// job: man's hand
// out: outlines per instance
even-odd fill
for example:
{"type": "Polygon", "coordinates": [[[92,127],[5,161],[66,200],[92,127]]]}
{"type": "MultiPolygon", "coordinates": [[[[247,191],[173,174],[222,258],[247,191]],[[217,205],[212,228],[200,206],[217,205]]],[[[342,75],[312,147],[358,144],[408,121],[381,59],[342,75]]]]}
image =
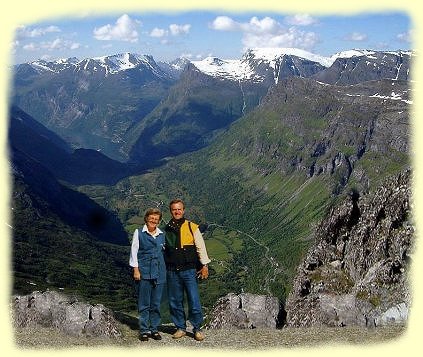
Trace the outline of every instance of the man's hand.
{"type": "Polygon", "coordinates": [[[207,265],[203,265],[201,269],[198,271],[197,272],[198,277],[201,279],[207,279],[209,274],[208,271],[208,267],[207,265]]]}
{"type": "Polygon", "coordinates": [[[141,280],[141,275],[140,271],[138,267],[134,267],[133,272],[133,276],[134,280],[138,281],[141,280]]]}

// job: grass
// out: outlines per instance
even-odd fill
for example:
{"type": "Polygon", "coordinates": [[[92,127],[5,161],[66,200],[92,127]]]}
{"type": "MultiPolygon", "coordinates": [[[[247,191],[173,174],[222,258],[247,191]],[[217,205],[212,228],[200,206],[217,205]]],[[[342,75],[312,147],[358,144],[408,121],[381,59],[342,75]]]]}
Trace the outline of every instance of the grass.
{"type": "Polygon", "coordinates": [[[214,228],[211,232],[205,234],[206,242],[207,249],[209,253],[213,258],[213,262],[211,264],[215,271],[218,275],[222,274],[229,267],[230,262],[233,258],[233,254],[241,250],[243,246],[243,241],[238,233],[234,231],[218,228],[214,228]]]}

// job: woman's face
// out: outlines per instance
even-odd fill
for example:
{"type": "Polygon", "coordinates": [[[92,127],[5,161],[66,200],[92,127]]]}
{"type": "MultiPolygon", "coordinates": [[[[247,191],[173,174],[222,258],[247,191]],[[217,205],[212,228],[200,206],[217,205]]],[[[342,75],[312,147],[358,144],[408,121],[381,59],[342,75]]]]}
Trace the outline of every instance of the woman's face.
{"type": "Polygon", "coordinates": [[[147,228],[149,232],[154,232],[160,222],[160,215],[154,214],[150,214],[152,215],[147,216],[146,222],[147,228]]]}

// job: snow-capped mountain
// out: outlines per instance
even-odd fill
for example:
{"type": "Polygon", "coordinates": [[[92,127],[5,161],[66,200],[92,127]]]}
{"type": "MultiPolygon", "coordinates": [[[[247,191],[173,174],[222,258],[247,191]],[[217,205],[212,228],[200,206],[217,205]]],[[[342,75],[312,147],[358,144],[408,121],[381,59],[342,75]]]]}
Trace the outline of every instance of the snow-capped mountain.
{"type": "Polygon", "coordinates": [[[349,85],[372,80],[386,79],[403,80],[408,80],[410,77],[410,62],[413,55],[412,51],[382,51],[360,50],[350,50],[341,52],[331,56],[332,65],[326,68],[313,76],[314,79],[325,83],[341,85],[349,85]]]}
{"type": "Polygon", "coordinates": [[[401,55],[412,56],[414,52],[410,51],[378,51],[362,49],[350,49],[352,50],[342,51],[337,53],[331,56],[329,62],[331,66],[337,58],[346,58],[359,57],[366,56],[371,59],[375,59],[378,52],[391,55],[401,55]]]}
{"type": "Polygon", "coordinates": [[[170,75],[174,78],[176,79],[180,77],[180,75],[184,70],[189,63],[191,63],[190,60],[184,57],[181,57],[174,60],[169,63],[168,62],[158,61],[157,64],[162,70],[170,75]]]}
{"type": "MultiPolygon", "coordinates": [[[[199,62],[181,58],[169,63],[155,61],[152,56],[128,53],[79,60],[74,57],[51,62],[39,61],[14,66],[12,102],[62,137],[71,138],[72,147],[82,147],[100,150],[114,159],[125,160],[141,132],[145,134],[143,146],[162,126],[165,117],[169,125],[163,131],[184,120],[191,120],[190,126],[198,125],[205,133],[211,125],[203,117],[213,118],[213,130],[219,130],[232,121],[245,114],[259,103],[271,87],[286,79],[295,77],[310,78],[327,84],[348,85],[382,79],[409,80],[411,53],[402,51],[390,52],[363,50],[343,51],[328,58],[295,48],[257,48],[248,50],[240,59],[224,59],[209,57],[199,62]],[[149,126],[142,121],[148,116],[149,126]],[[126,145],[123,153],[122,144],[126,145]]],[[[196,133],[199,142],[203,142],[203,132],[196,133]]],[[[157,149],[151,144],[151,152],[157,149]]]]}
{"type": "MultiPolygon", "coordinates": [[[[80,60],[75,57],[53,61],[37,60],[24,65],[28,65],[34,69],[39,75],[48,72],[59,73],[63,71],[70,70],[76,72],[83,71],[95,73],[102,73],[107,76],[120,73],[127,70],[136,69],[148,70],[153,75],[163,78],[167,78],[168,74],[159,67],[151,55],[143,55],[126,52],[124,53],[107,56],[88,58],[80,60]]],[[[19,67],[23,65],[18,65],[17,68],[19,71],[19,67]]]]}
{"type": "Polygon", "coordinates": [[[308,77],[314,74],[328,66],[331,61],[327,58],[313,54],[303,50],[292,48],[258,48],[249,50],[238,60],[224,60],[214,57],[209,57],[201,61],[193,61],[192,63],[201,71],[211,76],[224,79],[228,79],[240,81],[250,81],[259,82],[268,81],[276,83],[281,79],[294,75],[304,77],[308,77]]]}
{"type": "Polygon", "coordinates": [[[295,48],[253,48],[255,49],[250,49],[245,53],[243,57],[246,58],[262,59],[270,63],[274,63],[279,59],[284,56],[294,56],[314,62],[320,63],[323,67],[329,67],[333,62],[330,58],[315,54],[301,49],[295,48]]]}
{"type": "Polygon", "coordinates": [[[90,63],[90,62],[94,60],[94,68],[98,68],[96,66],[104,70],[106,75],[111,74],[115,74],[124,71],[137,68],[139,67],[143,67],[149,70],[154,74],[159,77],[165,76],[165,74],[156,63],[151,55],[143,55],[135,54],[127,52],[127,53],[118,54],[110,56],[97,57],[90,60],[85,60],[79,63],[79,67],[83,66],[85,70],[90,63]]]}
{"type": "Polygon", "coordinates": [[[23,67],[24,66],[28,66],[33,69],[36,73],[41,74],[47,72],[59,73],[61,71],[68,69],[74,69],[77,65],[79,61],[77,58],[73,57],[71,58],[61,59],[54,61],[37,60],[29,63],[15,66],[15,68],[23,67]]]}
{"type": "Polygon", "coordinates": [[[246,62],[241,60],[222,60],[216,57],[208,57],[200,61],[192,61],[192,64],[199,70],[204,73],[213,77],[230,79],[235,81],[244,80],[258,80],[263,79],[255,73],[253,68],[246,62]]]}
{"type": "Polygon", "coordinates": [[[22,72],[26,66],[26,73],[31,70],[39,74],[46,72],[58,73],[65,70],[84,71],[95,73],[102,73],[107,76],[138,68],[145,70],[160,78],[170,78],[177,79],[190,62],[200,71],[215,78],[239,81],[250,81],[257,82],[270,81],[276,84],[280,79],[292,76],[309,77],[332,67],[335,62],[356,62],[360,59],[377,67],[391,66],[395,58],[411,58],[411,51],[379,51],[356,49],[340,52],[328,57],[323,56],[296,48],[254,48],[246,51],[241,59],[221,59],[217,57],[208,57],[202,60],[191,61],[186,58],[178,58],[171,62],[155,61],[151,55],[134,54],[129,52],[80,60],[76,58],[70,58],[49,62],[42,60],[35,61],[25,64],[15,66],[22,72]]]}

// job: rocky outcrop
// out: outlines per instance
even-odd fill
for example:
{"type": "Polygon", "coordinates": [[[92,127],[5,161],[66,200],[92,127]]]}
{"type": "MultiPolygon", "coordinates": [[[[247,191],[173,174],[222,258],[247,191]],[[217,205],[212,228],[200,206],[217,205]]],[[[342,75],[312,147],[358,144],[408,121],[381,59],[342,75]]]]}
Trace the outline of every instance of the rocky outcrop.
{"type": "Polygon", "coordinates": [[[411,172],[408,170],[388,180],[373,193],[360,197],[355,192],[344,202],[333,209],[317,228],[315,235],[315,244],[310,250],[304,262],[298,269],[291,293],[286,302],[287,326],[349,326],[354,325],[371,327],[406,322],[411,301],[408,270],[414,234],[414,229],[411,219],[410,205],[411,189],[410,180],[411,172]]]}
{"type": "Polygon", "coordinates": [[[108,337],[106,338],[117,337],[121,335],[118,324],[113,315],[112,311],[99,304],[97,305],[91,305],[81,302],[74,298],[71,298],[53,291],[40,292],[36,291],[28,295],[12,297],[12,313],[14,326],[19,328],[24,327],[52,327],[73,336],[79,336],[83,335],[87,336],[108,337]]]}
{"type": "Polygon", "coordinates": [[[316,80],[330,84],[345,85],[343,86],[374,80],[385,79],[406,80],[410,80],[410,65],[412,60],[413,53],[404,51],[393,52],[377,51],[371,51],[369,53],[346,58],[338,57],[331,66],[319,72],[313,76],[316,80]]]}
{"type": "Polygon", "coordinates": [[[252,329],[255,328],[276,328],[279,324],[280,308],[278,298],[264,295],[256,295],[248,293],[242,293],[238,295],[234,293],[230,293],[225,296],[220,298],[217,302],[211,313],[210,321],[207,326],[212,329],[227,328],[252,329]]]}

